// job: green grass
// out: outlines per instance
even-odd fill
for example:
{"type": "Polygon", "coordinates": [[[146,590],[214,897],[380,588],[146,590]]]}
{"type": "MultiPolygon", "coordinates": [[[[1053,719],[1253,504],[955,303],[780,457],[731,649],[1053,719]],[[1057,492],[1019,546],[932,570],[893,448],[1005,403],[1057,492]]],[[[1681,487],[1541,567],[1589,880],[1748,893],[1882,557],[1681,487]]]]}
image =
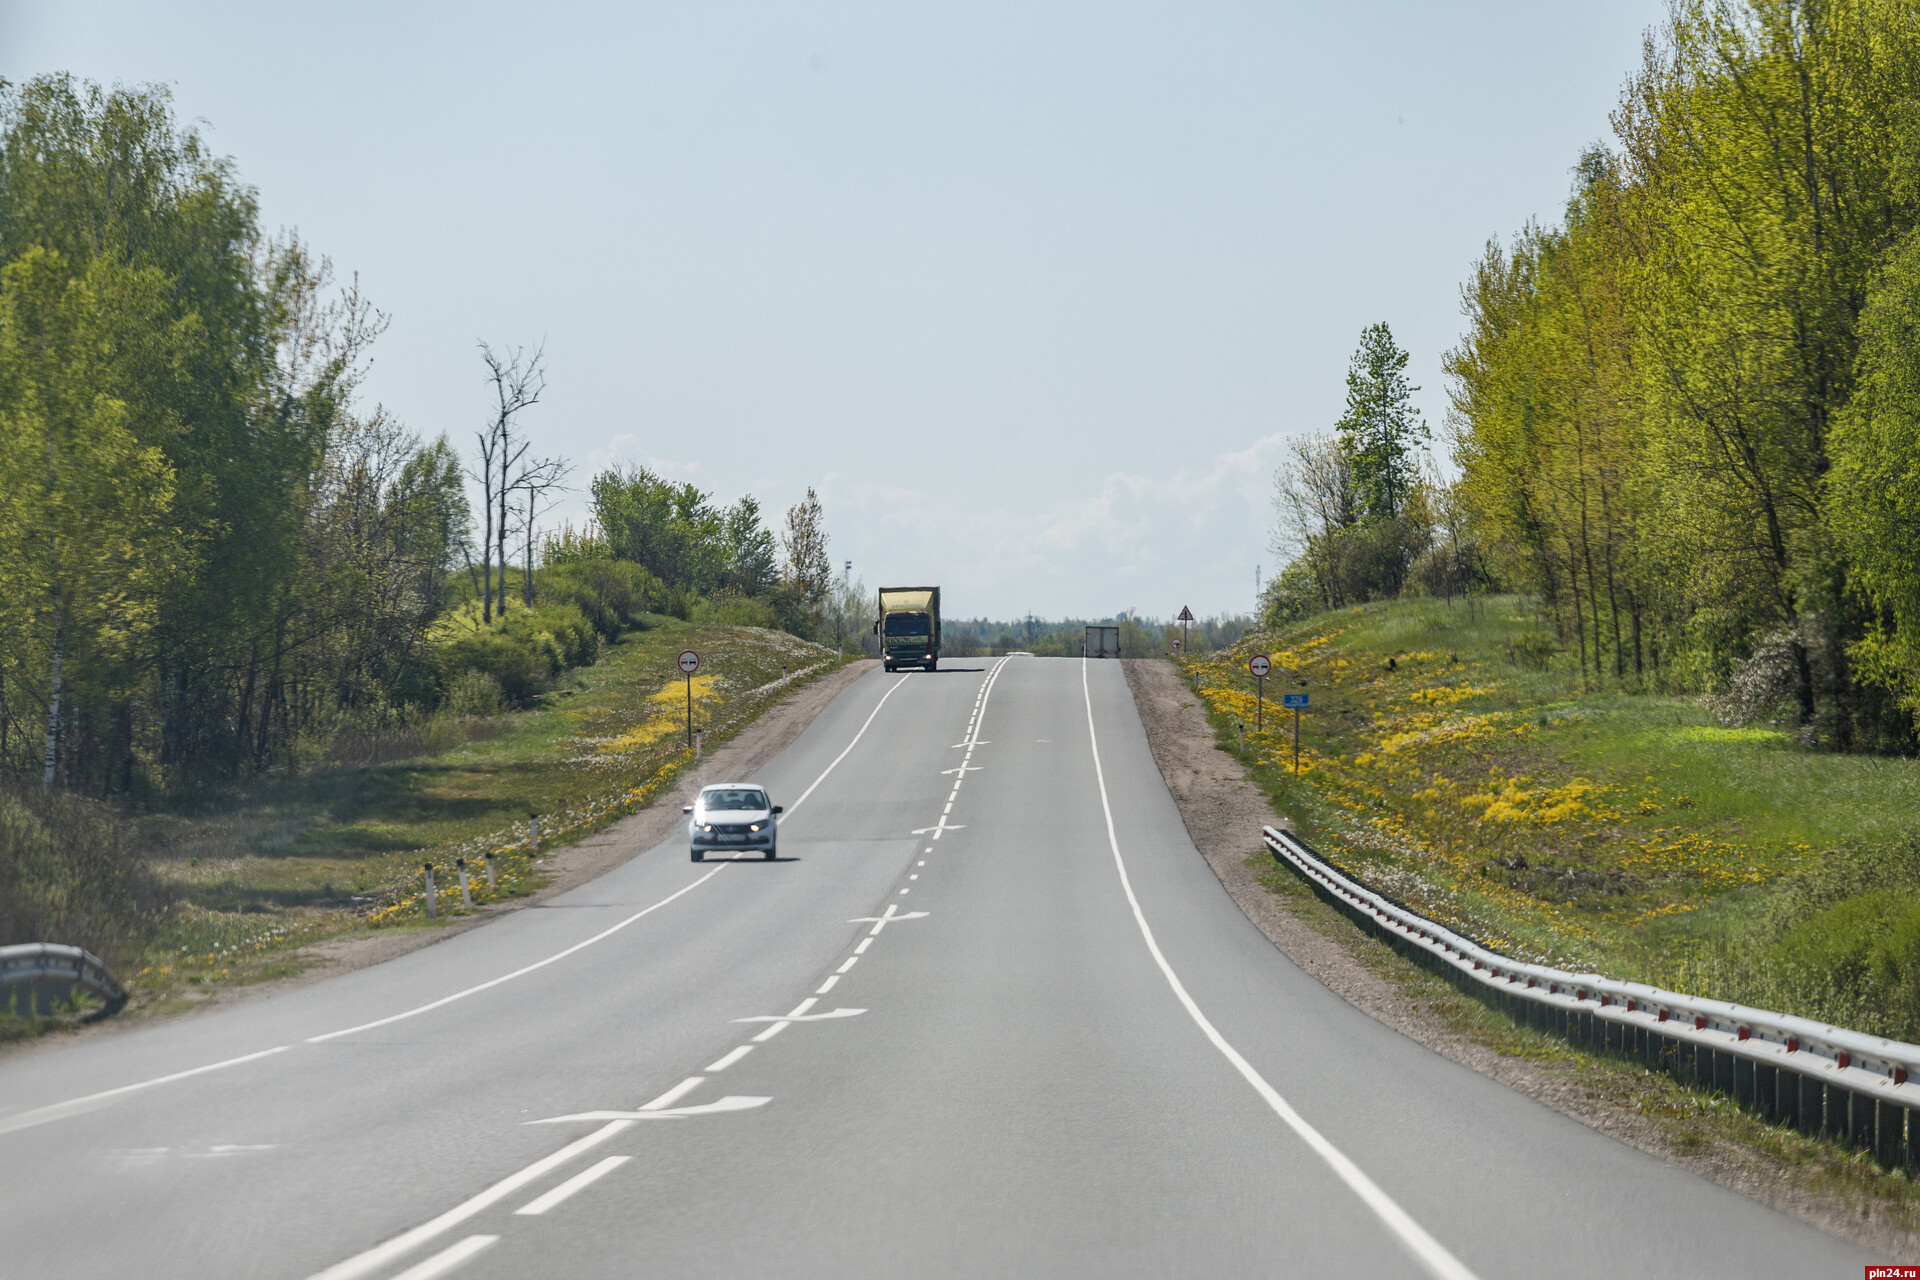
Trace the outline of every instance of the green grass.
{"type": "Polygon", "coordinates": [[[674,661],[683,648],[702,654],[693,719],[710,749],[793,686],[768,689],[786,674],[835,665],[833,652],[780,633],[732,626],[702,626],[650,615],[649,626],[605,647],[596,665],[567,672],[533,709],[467,721],[445,716],[385,738],[334,743],[334,754],[376,763],[340,763],[198,797],[195,803],[141,818],[143,833],[157,851],[154,867],[177,897],[132,982],[142,1007],[174,1008],[212,987],[260,980],[299,971],[303,946],[375,928],[426,928],[417,888],[422,861],[434,861],[443,892],[452,885],[454,856],[472,861],[477,904],[532,891],[543,881],[524,844],[527,818],[541,815],[543,851],[604,825],[650,800],[686,761],[684,683],[674,661]],[[486,891],[478,862],[485,850],[499,850],[502,883],[486,891]]]}
{"type": "Polygon", "coordinates": [[[1259,780],[1315,844],[1379,889],[1509,954],[1822,1017],[1908,1039],[1920,1039],[1920,915],[1911,929],[1914,954],[1888,949],[1849,957],[1843,934],[1867,913],[1893,930],[1907,902],[1920,913],[1920,852],[1908,830],[1920,793],[1920,760],[1810,753],[1777,725],[1719,725],[1701,699],[1637,692],[1628,681],[1596,683],[1562,653],[1536,668],[1525,663],[1540,630],[1523,600],[1500,598],[1448,611],[1431,602],[1390,602],[1327,614],[1186,664],[1197,675],[1224,744],[1234,745],[1233,722],[1257,722],[1246,655],[1266,650],[1286,672],[1268,681],[1264,732],[1248,733],[1247,753],[1259,780]],[[1305,689],[1313,704],[1301,721],[1302,774],[1291,775],[1291,721],[1276,708],[1279,693],[1305,689]],[[1881,894],[1829,917],[1844,902],[1881,894]]]}

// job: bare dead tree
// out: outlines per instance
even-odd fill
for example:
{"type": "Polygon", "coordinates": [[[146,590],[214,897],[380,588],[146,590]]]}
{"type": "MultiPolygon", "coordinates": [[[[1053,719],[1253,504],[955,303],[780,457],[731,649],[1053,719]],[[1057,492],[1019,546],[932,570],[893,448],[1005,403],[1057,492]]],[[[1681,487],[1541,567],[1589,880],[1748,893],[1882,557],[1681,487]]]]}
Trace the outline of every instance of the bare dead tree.
{"type": "Polygon", "coordinates": [[[520,469],[530,444],[516,433],[518,415],[539,402],[545,388],[544,348],[509,347],[498,353],[485,340],[478,343],[496,401],[486,426],[476,433],[480,457],[479,475],[469,469],[468,476],[482,484],[484,525],[482,544],[482,622],[492,621],[496,598],[492,570],[496,561],[499,567],[497,603],[502,615],[506,607],[506,548],[510,499],[516,487],[515,472],[520,469]]]}
{"type": "Polygon", "coordinates": [[[560,458],[544,458],[526,466],[518,477],[517,489],[523,495],[522,530],[524,538],[523,603],[530,608],[534,605],[533,560],[537,517],[545,510],[551,510],[550,493],[568,488],[563,482],[572,471],[571,464],[560,458]]]}

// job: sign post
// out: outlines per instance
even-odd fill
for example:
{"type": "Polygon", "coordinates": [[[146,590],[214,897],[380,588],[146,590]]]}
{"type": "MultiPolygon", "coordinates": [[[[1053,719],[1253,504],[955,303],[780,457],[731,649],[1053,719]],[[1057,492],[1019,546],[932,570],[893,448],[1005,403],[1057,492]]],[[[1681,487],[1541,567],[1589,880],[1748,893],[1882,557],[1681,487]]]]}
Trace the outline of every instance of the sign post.
{"type": "Polygon", "coordinates": [[[1182,623],[1182,637],[1180,649],[1182,653],[1187,652],[1188,624],[1195,619],[1189,607],[1183,605],[1182,609],[1175,619],[1182,623]]]}
{"type": "Polygon", "coordinates": [[[688,650],[679,654],[678,665],[686,677],[687,741],[688,748],[692,748],[694,744],[691,698],[691,679],[701,663],[696,651],[688,650]]]}
{"type": "Polygon", "coordinates": [[[1309,707],[1309,695],[1305,693],[1289,693],[1283,695],[1283,703],[1285,707],[1292,709],[1294,718],[1294,772],[1297,777],[1299,770],[1299,719],[1301,710],[1309,707]]]}
{"type": "Polygon", "coordinates": [[[1248,669],[1257,681],[1257,730],[1263,729],[1264,693],[1264,680],[1271,670],[1271,661],[1267,655],[1255,655],[1248,661],[1248,669]]]}

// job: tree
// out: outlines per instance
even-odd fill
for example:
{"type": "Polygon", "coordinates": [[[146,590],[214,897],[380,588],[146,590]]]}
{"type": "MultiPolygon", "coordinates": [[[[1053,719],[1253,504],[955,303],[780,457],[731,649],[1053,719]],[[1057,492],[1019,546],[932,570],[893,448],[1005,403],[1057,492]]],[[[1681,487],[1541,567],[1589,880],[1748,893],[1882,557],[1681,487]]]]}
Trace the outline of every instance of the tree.
{"type": "Polygon", "coordinates": [[[786,557],[784,581],[808,610],[817,609],[832,587],[832,568],[827,554],[828,536],[825,530],[823,509],[814,488],[809,486],[804,500],[789,508],[782,540],[786,557]]]}
{"type": "Polygon", "coordinates": [[[482,622],[492,622],[496,599],[491,568],[496,560],[500,568],[497,600],[500,611],[505,612],[509,504],[518,482],[524,482],[527,470],[524,458],[531,443],[515,435],[519,415],[539,402],[545,387],[542,348],[511,347],[497,354],[485,340],[478,343],[494,402],[486,426],[475,432],[480,461],[477,475],[469,473],[482,487],[483,500],[482,575],[482,622]]]}
{"type": "Polygon", "coordinates": [[[1398,349],[1386,322],[1366,327],[1350,364],[1347,380],[1347,410],[1335,428],[1352,471],[1352,480],[1361,520],[1398,519],[1419,474],[1418,451],[1430,435],[1410,396],[1420,388],[1411,385],[1404,373],[1410,355],[1398,349]]]}

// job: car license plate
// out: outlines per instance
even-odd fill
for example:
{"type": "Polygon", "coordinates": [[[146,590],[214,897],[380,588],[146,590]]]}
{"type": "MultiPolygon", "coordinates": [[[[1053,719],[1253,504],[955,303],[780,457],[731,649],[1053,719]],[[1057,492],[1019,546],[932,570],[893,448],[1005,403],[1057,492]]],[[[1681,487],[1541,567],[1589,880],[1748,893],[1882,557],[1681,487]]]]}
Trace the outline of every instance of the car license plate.
{"type": "Polygon", "coordinates": [[[723,834],[720,839],[724,842],[732,842],[736,843],[743,842],[747,838],[743,835],[733,834],[723,834]]]}

